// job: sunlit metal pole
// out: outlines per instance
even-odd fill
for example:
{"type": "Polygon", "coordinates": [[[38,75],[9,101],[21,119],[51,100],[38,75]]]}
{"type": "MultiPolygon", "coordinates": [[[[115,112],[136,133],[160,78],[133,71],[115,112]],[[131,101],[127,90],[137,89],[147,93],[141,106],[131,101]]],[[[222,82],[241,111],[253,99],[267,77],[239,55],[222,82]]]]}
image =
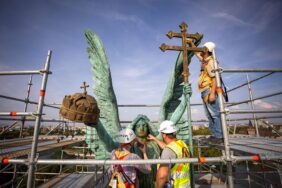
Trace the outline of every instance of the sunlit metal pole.
{"type": "Polygon", "coordinates": [[[36,164],[36,161],[35,161],[37,149],[38,139],[40,127],[41,120],[43,109],[44,100],[49,71],[50,65],[50,61],[52,53],[51,49],[50,51],[49,49],[45,64],[43,74],[42,83],[40,91],[39,100],[37,110],[36,120],[35,123],[34,132],[31,151],[29,162],[28,177],[27,184],[27,188],[33,188],[34,182],[34,172],[36,164]]]}
{"type": "MultiPolygon", "coordinates": [[[[249,77],[248,73],[246,74],[247,78],[248,88],[250,100],[251,101],[250,104],[252,110],[256,109],[254,107],[253,94],[251,86],[249,77]]],[[[260,137],[258,128],[258,124],[257,119],[255,113],[253,113],[253,117],[255,126],[256,134],[257,137],[260,137]]]]}
{"type": "MultiPolygon", "coordinates": [[[[223,157],[201,157],[204,158],[204,162],[199,158],[192,158],[170,159],[151,159],[145,160],[141,159],[131,160],[111,160],[105,159],[107,160],[87,159],[66,159],[62,160],[56,159],[39,159],[37,160],[37,164],[41,164],[60,165],[58,164],[67,165],[115,165],[119,164],[124,165],[147,164],[164,164],[185,163],[202,163],[200,164],[206,163],[223,162],[227,161],[226,156],[221,156],[223,157]]],[[[233,160],[234,162],[249,161],[257,161],[264,160],[268,161],[273,160],[280,160],[282,157],[281,153],[278,155],[265,155],[257,156],[259,155],[245,156],[233,156],[228,160],[233,160]]],[[[29,159],[6,159],[8,160],[6,164],[27,164],[28,160],[29,159]]]]}
{"type": "Polygon", "coordinates": [[[282,69],[280,68],[276,68],[278,69],[224,69],[223,72],[228,73],[226,72],[231,73],[239,73],[254,72],[282,72],[282,69]]]}
{"type": "Polygon", "coordinates": [[[216,83],[219,103],[221,119],[221,123],[224,141],[225,153],[227,161],[227,174],[228,186],[229,188],[233,188],[234,187],[233,183],[232,170],[232,164],[230,151],[228,134],[227,129],[226,112],[225,110],[223,97],[221,85],[219,69],[216,57],[215,50],[213,49],[214,66],[216,83]]]}
{"type": "MultiPolygon", "coordinates": [[[[27,95],[25,99],[25,105],[24,112],[27,112],[27,110],[29,99],[30,93],[32,82],[32,75],[30,75],[30,79],[28,84],[27,95]]],[[[25,118],[26,120],[25,116],[23,117],[22,118],[22,123],[20,129],[20,133],[19,137],[21,138],[24,136],[22,135],[23,133],[24,126],[25,122],[25,118]]]]}

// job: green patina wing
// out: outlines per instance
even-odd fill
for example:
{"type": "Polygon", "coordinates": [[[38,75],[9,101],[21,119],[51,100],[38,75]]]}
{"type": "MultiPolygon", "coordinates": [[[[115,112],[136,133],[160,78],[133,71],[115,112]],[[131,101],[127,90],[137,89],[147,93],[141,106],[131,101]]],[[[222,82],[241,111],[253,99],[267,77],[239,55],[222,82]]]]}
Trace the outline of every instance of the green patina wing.
{"type": "MultiPolygon", "coordinates": [[[[177,116],[182,117],[184,110],[177,110],[176,112],[177,107],[180,105],[181,101],[181,96],[183,95],[183,91],[184,81],[182,73],[183,73],[183,56],[181,51],[178,56],[175,64],[170,76],[161,104],[160,108],[159,117],[159,125],[162,121],[167,120],[177,121],[176,122],[179,129],[178,138],[187,139],[186,137],[188,129],[185,124],[184,120],[179,118],[172,120],[172,116],[177,116]],[[182,113],[178,115],[174,114],[177,113],[182,113]]],[[[188,52],[188,64],[190,64],[191,59],[194,55],[194,53],[192,52],[188,52]]],[[[199,44],[203,36],[199,39],[200,40],[194,41],[196,46],[199,44]]],[[[181,105],[185,107],[187,106],[185,105],[181,105]]]]}
{"type": "Polygon", "coordinates": [[[85,34],[87,40],[88,46],[87,50],[92,68],[94,84],[93,88],[95,97],[97,101],[100,111],[100,115],[99,122],[95,128],[87,126],[87,142],[89,142],[89,138],[92,142],[90,144],[92,149],[95,151],[97,158],[101,158],[108,157],[103,156],[105,152],[109,155],[109,150],[114,149],[110,146],[105,144],[103,140],[114,141],[118,133],[121,128],[119,121],[119,117],[116,97],[114,92],[112,83],[111,74],[108,61],[103,45],[100,39],[97,34],[91,31],[87,30],[85,34]],[[96,128],[103,125],[103,129],[96,128]]]}

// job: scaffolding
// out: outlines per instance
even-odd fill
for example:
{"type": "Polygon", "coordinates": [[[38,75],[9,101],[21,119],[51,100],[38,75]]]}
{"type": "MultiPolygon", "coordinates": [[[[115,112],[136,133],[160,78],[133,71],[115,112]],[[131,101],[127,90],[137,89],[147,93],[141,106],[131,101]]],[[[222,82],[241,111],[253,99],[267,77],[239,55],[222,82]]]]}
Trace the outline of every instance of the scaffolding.
{"type": "MultiPolygon", "coordinates": [[[[0,116],[12,116],[13,118],[0,118],[0,120],[15,120],[14,116],[18,116],[22,117],[31,116],[35,117],[34,133],[32,142],[32,146],[30,154],[27,159],[2,158],[2,164],[6,165],[17,164],[28,165],[28,172],[27,187],[32,188],[34,185],[35,168],[37,164],[60,165],[97,165],[103,166],[103,171],[102,176],[107,175],[108,171],[104,167],[108,165],[117,164],[163,164],[180,163],[203,164],[218,162],[227,166],[227,171],[226,175],[229,188],[234,188],[234,176],[232,168],[236,163],[245,161],[248,166],[248,161],[254,161],[258,162],[267,161],[281,161],[282,157],[282,151],[275,154],[269,153],[265,153],[255,154],[251,154],[251,152],[246,156],[234,156],[232,150],[236,150],[232,145],[234,142],[234,138],[229,137],[228,132],[227,121],[233,121],[225,117],[229,114],[253,114],[253,118],[232,119],[235,121],[254,119],[256,121],[262,118],[255,115],[259,113],[282,113],[282,110],[278,109],[274,110],[258,110],[254,109],[253,102],[257,100],[282,94],[282,92],[278,92],[260,97],[254,99],[252,92],[251,83],[271,75],[276,72],[282,72],[282,69],[227,69],[225,70],[219,67],[217,63],[215,63],[215,72],[217,85],[217,89],[219,96],[220,109],[222,124],[222,128],[224,136],[224,146],[214,146],[219,148],[223,151],[223,155],[220,157],[204,157],[180,159],[162,160],[158,159],[140,160],[125,161],[85,159],[73,159],[65,160],[61,158],[60,160],[48,159],[38,159],[37,151],[40,123],[47,120],[42,120],[42,110],[44,106],[59,109],[51,105],[44,104],[44,100],[48,76],[51,72],[49,71],[52,52],[49,50],[43,70],[35,71],[4,71],[0,72],[0,75],[42,75],[42,83],[39,95],[39,102],[29,101],[30,84],[31,86],[32,76],[30,79],[27,97],[25,100],[8,96],[0,95],[0,97],[12,100],[33,104],[38,104],[37,112],[26,112],[26,105],[24,112],[1,112],[0,116]],[[250,98],[248,100],[230,103],[224,103],[224,102],[221,90],[220,74],[225,72],[228,73],[267,72],[267,74],[253,80],[250,80],[247,74],[247,82],[231,89],[227,92],[231,92],[244,86],[248,86],[250,98]],[[225,108],[241,104],[251,103],[251,110],[228,110],[225,108]]],[[[160,105],[145,105],[119,105],[119,107],[157,107],[160,105]]],[[[256,133],[256,137],[260,138],[258,127],[258,122],[255,123],[256,133]]],[[[49,120],[49,122],[65,122],[62,120],[49,120]]],[[[281,116],[267,116],[270,118],[281,118],[281,116]]],[[[199,106],[199,103],[189,105],[192,106],[199,106]]],[[[97,179],[97,167],[95,173],[97,179]]],[[[0,169],[2,173],[6,169],[0,169]]],[[[237,148],[238,152],[243,150],[237,148]]],[[[19,121],[24,119],[15,119],[19,121]]],[[[200,122],[195,120],[191,122],[200,122]]],[[[129,121],[120,121],[124,123],[129,121]]],[[[31,121],[26,119],[23,121],[31,121]]],[[[202,122],[207,120],[199,120],[202,122]]],[[[216,60],[215,53],[213,53],[215,58],[216,60]]]]}

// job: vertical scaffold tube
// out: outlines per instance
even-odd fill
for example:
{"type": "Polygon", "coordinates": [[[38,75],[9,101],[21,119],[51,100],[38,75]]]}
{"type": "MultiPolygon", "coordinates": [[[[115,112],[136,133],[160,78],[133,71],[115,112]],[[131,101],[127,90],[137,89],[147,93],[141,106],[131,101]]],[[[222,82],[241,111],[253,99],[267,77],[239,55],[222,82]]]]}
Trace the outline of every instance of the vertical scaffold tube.
{"type": "MultiPolygon", "coordinates": [[[[250,100],[251,110],[255,110],[254,105],[253,96],[253,92],[252,90],[250,81],[248,73],[246,74],[247,78],[247,81],[249,94],[250,100]]],[[[255,126],[256,134],[257,137],[260,137],[258,128],[258,124],[257,119],[255,113],[253,113],[253,117],[255,126]]]]}
{"type": "MultiPolygon", "coordinates": [[[[28,84],[27,95],[25,99],[25,105],[24,112],[27,112],[27,106],[28,108],[30,94],[32,83],[32,75],[30,75],[30,79],[28,84]]],[[[22,123],[20,129],[20,133],[19,138],[22,138],[23,136],[23,132],[25,121],[26,120],[25,116],[23,117],[22,118],[22,123]]]]}
{"type": "Polygon", "coordinates": [[[50,65],[50,61],[52,53],[51,49],[50,51],[49,49],[45,64],[43,73],[41,89],[40,92],[36,118],[34,128],[34,132],[31,151],[29,162],[28,178],[27,183],[27,188],[33,188],[34,180],[34,173],[36,162],[35,160],[36,156],[38,142],[38,138],[39,134],[41,120],[43,108],[45,94],[48,77],[50,65]]]}
{"type": "Polygon", "coordinates": [[[214,66],[216,82],[217,91],[219,103],[221,119],[221,123],[224,141],[225,155],[226,155],[227,163],[227,176],[228,186],[229,188],[233,188],[234,187],[233,183],[232,170],[232,165],[230,151],[228,133],[227,128],[226,113],[224,105],[223,97],[222,92],[220,77],[219,69],[216,57],[215,51],[214,48],[212,52],[214,61],[214,66]]]}
{"type": "MultiPolygon", "coordinates": [[[[190,98],[191,96],[189,95],[187,96],[185,96],[187,101],[187,122],[189,130],[189,143],[190,157],[192,158],[194,157],[193,148],[193,140],[192,136],[193,138],[192,129],[192,121],[191,121],[192,119],[190,103],[190,98]]],[[[191,179],[191,188],[194,188],[195,187],[195,183],[194,168],[194,164],[190,164],[190,169],[191,173],[190,171],[191,179]]]]}

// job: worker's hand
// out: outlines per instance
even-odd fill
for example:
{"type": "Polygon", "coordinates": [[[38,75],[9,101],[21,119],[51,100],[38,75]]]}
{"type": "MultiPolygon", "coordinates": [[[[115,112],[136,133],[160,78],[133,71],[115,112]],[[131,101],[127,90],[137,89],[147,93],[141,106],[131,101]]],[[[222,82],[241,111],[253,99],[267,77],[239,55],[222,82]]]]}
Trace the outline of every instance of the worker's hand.
{"type": "Polygon", "coordinates": [[[147,136],[148,141],[149,140],[156,140],[156,137],[150,134],[147,136]]]}
{"type": "Polygon", "coordinates": [[[209,98],[209,103],[214,103],[215,99],[215,93],[210,93],[209,98]]]}
{"type": "Polygon", "coordinates": [[[186,39],[187,43],[188,43],[192,46],[190,47],[196,47],[193,41],[193,39],[188,38],[186,39]]]}
{"type": "Polygon", "coordinates": [[[145,143],[138,143],[140,144],[137,143],[138,148],[143,152],[141,153],[146,153],[147,151],[147,144],[145,143]]]}

